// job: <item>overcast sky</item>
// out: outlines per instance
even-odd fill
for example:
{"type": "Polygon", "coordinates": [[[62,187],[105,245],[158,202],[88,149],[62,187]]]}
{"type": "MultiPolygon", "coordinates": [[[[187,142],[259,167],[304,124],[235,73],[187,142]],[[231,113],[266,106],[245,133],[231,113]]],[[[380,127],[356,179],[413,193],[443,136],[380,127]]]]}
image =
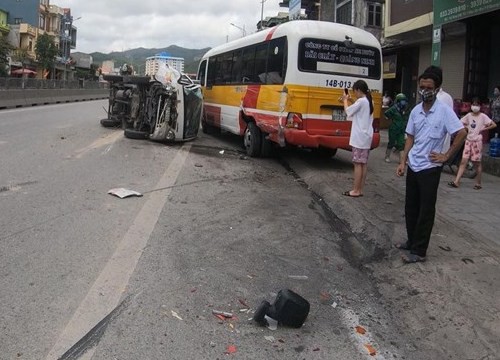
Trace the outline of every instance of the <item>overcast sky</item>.
{"type": "MultiPolygon", "coordinates": [[[[192,49],[198,49],[215,46],[242,36],[242,31],[229,23],[245,29],[248,34],[255,32],[257,23],[261,17],[262,0],[121,0],[117,1],[101,0],[51,0],[49,4],[70,9],[74,20],[74,25],[78,30],[77,43],[75,51],[89,53],[97,51],[105,53],[142,47],[147,48],[162,48],[174,45],[192,49]]],[[[280,0],[265,0],[264,5],[264,17],[276,15],[280,11],[288,12],[288,8],[279,8],[280,0]]]]}

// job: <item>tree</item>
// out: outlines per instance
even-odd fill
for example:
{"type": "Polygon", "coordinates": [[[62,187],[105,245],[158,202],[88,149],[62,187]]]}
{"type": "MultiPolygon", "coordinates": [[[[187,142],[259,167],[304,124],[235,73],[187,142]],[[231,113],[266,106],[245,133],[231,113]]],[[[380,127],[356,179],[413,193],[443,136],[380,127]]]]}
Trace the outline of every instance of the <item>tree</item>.
{"type": "Polygon", "coordinates": [[[46,33],[42,34],[44,35],[39,36],[35,45],[35,51],[37,60],[40,66],[42,67],[43,71],[51,69],[54,67],[55,59],[58,54],[58,50],[54,42],[54,38],[46,33]]]}
{"type": "Polygon", "coordinates": [[[11,52],[14,48],[7,40],[8,39],[4,36],[0,35],[0,76],[6,76],[7,74],[7,68],[9,64],[8,58],[11,52]]]}

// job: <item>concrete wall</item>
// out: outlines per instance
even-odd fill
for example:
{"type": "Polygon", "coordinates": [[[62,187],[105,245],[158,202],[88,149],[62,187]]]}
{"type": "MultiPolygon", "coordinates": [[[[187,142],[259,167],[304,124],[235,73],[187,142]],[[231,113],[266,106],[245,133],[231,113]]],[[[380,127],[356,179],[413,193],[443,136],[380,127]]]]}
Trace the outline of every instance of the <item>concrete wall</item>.
{"type": "Polygon", "coordinates": [[[108,98],[109,94],[109,89],[23,89],[25,90],[19,89],[14,90],[11,89],[7,90],[0,90],[0,109],[51,104],[82,101],[102,99],[108,98]]]}

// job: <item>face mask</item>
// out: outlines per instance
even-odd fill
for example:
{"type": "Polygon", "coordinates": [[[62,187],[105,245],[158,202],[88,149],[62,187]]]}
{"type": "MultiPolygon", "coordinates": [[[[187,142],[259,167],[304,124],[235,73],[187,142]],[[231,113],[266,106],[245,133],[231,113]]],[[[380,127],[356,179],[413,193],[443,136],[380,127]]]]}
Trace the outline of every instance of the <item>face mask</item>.
{"type": "Polygon", "coordinates": [[[421,89],[423,90],[419,90],[419,94],[421,98],[422,101],[428,103],[434,101],[436,92],[435,90],[421,89]]]}
{"type": "Polygon", "coordinates": [[[397,108],[400,110],[404,110],[406,108],[407,102],[405,100],[401,100],[396,103],[397,108]]]}
{"type": "Polygon", "coordinates": [[[470,107],[472,108],[471,109],[473,113],[478,113],[480,110],[480,106],[474,105],[470,107]]]}

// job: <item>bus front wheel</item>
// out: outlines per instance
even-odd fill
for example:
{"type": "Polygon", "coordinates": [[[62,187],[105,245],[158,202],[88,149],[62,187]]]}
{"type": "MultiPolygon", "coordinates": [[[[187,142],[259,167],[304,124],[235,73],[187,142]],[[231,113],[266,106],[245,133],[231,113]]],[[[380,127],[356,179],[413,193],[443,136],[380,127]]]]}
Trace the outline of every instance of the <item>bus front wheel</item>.
{"type": "Polygon", "coordinates": [[[260,156],[261,152],[261,132],[254,122],[250,122],[247,126],[244,136],[244,144],[246,151],[247,155],[252,157],[256,157],[260,156]]]}

